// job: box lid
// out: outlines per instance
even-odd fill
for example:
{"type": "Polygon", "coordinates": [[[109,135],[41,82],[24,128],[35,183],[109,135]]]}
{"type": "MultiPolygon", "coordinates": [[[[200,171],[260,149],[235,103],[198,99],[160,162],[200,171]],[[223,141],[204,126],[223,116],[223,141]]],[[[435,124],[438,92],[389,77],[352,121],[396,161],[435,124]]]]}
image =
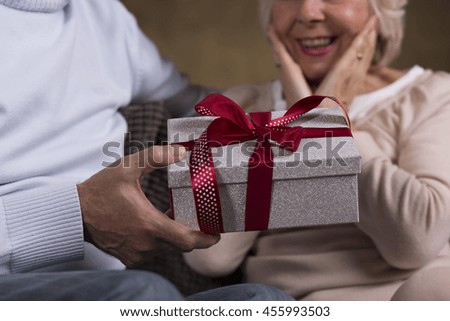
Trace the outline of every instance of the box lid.
{"type": "MultiPolygon", "coordinates": [[[[360,156],[356,148],[353,137],[327,137],[325,138],[303,138],[296,152],[292,153],[273,143],[274,163],[273,180],[294,179],[329,176],[350,175],[360,173],[360,156]]],[[[254,140],[246,142],[212,149],[218,184],[231,184],[246,183],[248,174],[248,161],[252,154],[256,142],[254,140]]],[[[184,142],[198,138],[212,121],[218,117],[201,116],[203,117],[196,117],[172,119],[168,119],[168,142],[172,144],[178,142],[184,142]]],[[[316,108],[293,122],[288,126],[319,127],[347,127],[343,112],[338,108],[316,108]]],[[[188,153],[186,160],[170,165],[168,169],[169,188],[191,187],[191,181],[188,164],[190,153],[188,153]]],[[[272,112],[272,119],[284,116],[284,111],[272,112]]]]}

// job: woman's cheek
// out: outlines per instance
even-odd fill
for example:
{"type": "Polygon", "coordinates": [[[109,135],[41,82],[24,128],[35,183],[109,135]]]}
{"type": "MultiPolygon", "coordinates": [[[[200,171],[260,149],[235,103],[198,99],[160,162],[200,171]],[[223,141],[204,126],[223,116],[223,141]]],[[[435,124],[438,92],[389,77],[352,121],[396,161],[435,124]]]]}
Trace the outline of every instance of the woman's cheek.
{"type": "Polygon", "coordinates": [[[344,28],[348,30],[350,33],[355,34],[359,33],[363,29],[369,18],[369,7],[347,7],[340,11],[340,18],[336,17],[335,21],[341,21],[344,28]]]}
{"type": "Polygon", "coordinates": [[[285,34],[286,35],[295,23],[296,21],[296,14],[294,9],[294,12],[290,6],[286,8],[282,6],[274,6],[272,10],[272,23],[277,31],[281,34],[285,34]]]}

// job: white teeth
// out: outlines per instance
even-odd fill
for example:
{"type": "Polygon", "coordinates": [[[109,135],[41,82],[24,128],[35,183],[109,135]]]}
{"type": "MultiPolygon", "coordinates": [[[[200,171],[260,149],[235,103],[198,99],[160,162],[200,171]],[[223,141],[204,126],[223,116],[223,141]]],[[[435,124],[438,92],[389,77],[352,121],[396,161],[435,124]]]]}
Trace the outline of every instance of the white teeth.
{"type": "Polygon", "coordinates": [[[313,38],[300,40],[300,44],[305,47],[310,48],[315,48],[328,46],[331,42],[332,40],[331,38],[327,38],[321,37],[323,38],[313,38]]]}

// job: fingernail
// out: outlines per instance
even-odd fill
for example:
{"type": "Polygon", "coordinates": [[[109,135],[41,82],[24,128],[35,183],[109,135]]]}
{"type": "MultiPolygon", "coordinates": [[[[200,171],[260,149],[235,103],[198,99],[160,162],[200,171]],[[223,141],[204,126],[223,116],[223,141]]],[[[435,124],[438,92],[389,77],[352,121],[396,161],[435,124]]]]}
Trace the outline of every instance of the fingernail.
{"type": "Polygon", "coordinates": [[[212,235],[213,238],[212,238],[215,243],[218,243],[221,239],[221,238],[220,234],[216,234],[218,235],[212,235]]]}

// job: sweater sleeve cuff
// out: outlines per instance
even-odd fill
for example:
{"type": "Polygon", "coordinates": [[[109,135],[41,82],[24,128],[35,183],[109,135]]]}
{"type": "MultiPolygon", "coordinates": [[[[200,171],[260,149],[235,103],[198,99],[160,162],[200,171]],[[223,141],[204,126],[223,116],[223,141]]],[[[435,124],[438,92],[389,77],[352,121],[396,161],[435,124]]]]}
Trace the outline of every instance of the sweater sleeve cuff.
{"type": "Polygon", "coordinates": [[[64,262],[82,259],[84,254],[84,244],[82,219],[77,189],[74,185],[69,187],[62,187],[41,192],[27,192],[19,197],[13,196],[7,196],[3,198],[3,204],[12,251],[11,256],[11,272],[13,273],[29,271],[38,268],[64,262]]]}
{"type": "Polygon", "coordinates": [[[385,153],[381,149],[370,134],[366,132],[361,131],[357,131],[353,133],[353,134],[358,150],[362,158],[362,160],[366,162],[375,158],[382,157],[386,157],[385,153]]]}

